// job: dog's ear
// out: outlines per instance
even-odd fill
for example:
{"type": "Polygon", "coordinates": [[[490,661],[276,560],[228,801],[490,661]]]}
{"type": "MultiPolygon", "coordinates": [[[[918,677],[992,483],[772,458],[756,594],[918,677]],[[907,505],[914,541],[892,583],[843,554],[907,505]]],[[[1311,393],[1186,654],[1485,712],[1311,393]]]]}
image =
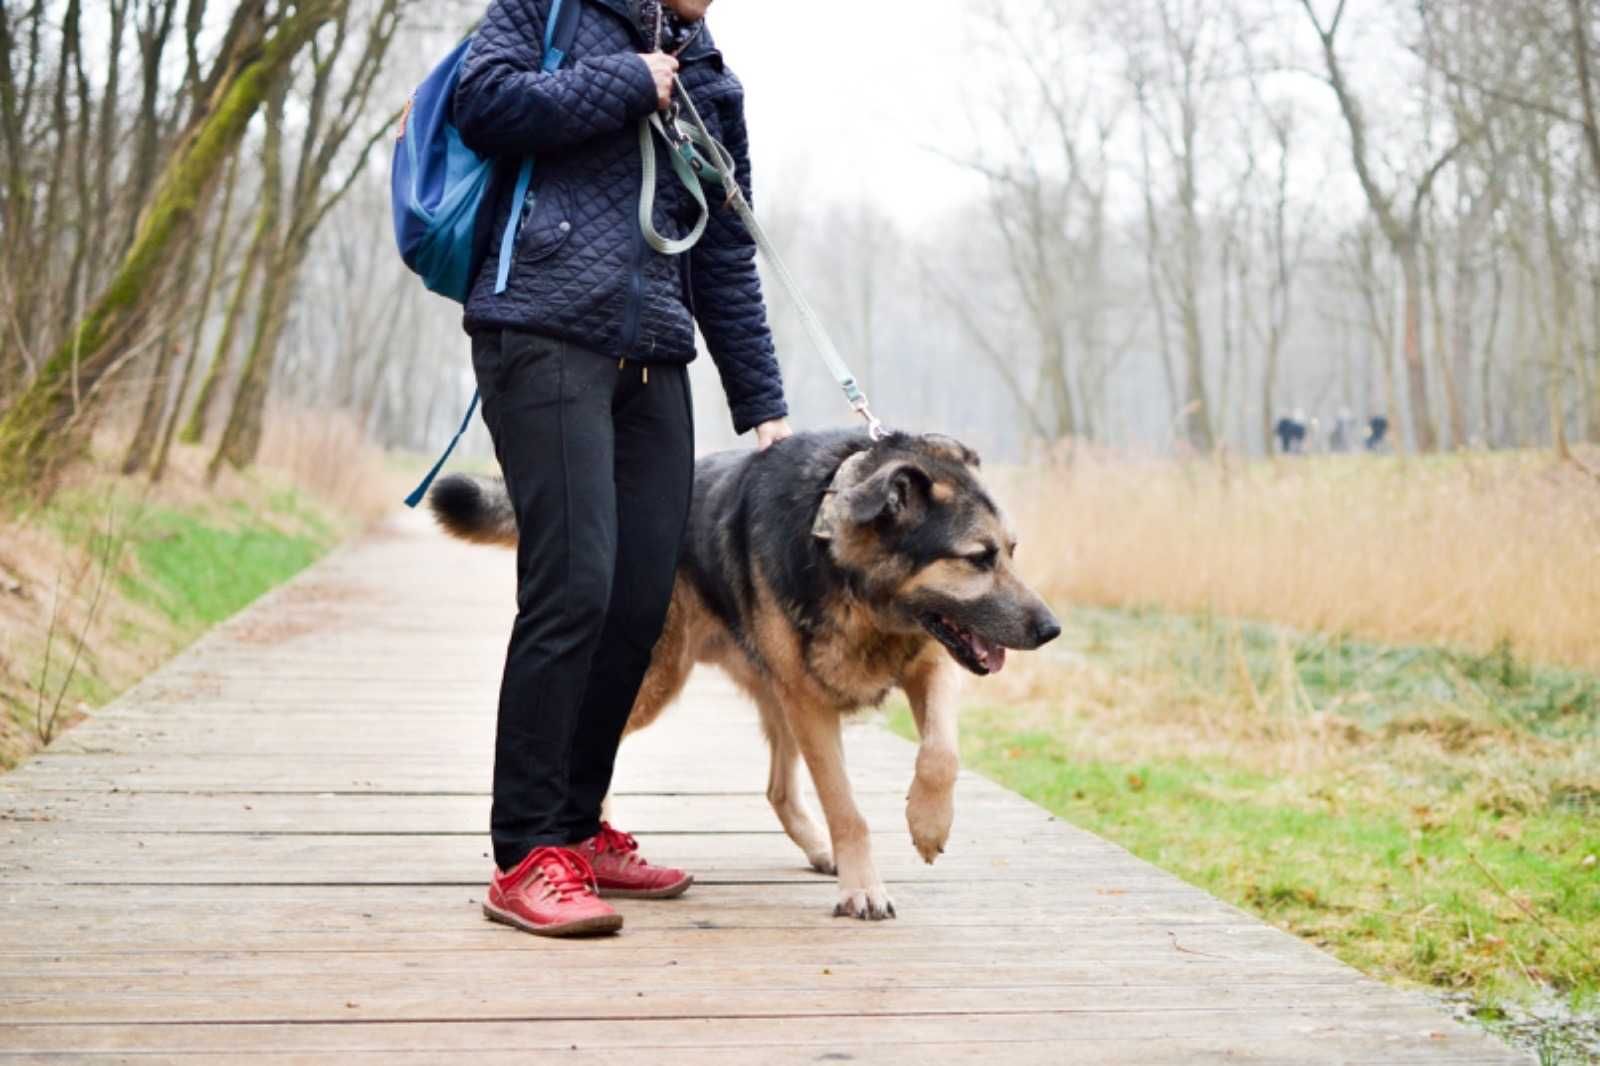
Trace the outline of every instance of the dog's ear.
{"type": "Polygon", "coordinates": [[[812,527],[812,534],[817,540],[834,540],[843,525],[849,521],[843,501],[846,495],[861,479],[861,470],[867,459],[867,452],[858,452],[848,457],[835,473],[832,481],[824,494],[812,527]]]}
{"type": "Polygon", "coordinates": [[[918,436],[917,440],[922,447],[932,455],[976,469],[981,465],[979,454],[959,440],[944,434],[934,433],[926,433],[918,436]]]}
{"type": "Polygon", "coordinates": [[[842,494],[840,503],[851,522],[858,525],[867,525],[882,519],[898,521],[926,500],[932,484],[931,476],[912,460],[898,460],[887,464],[860,483],[842,494]]]}

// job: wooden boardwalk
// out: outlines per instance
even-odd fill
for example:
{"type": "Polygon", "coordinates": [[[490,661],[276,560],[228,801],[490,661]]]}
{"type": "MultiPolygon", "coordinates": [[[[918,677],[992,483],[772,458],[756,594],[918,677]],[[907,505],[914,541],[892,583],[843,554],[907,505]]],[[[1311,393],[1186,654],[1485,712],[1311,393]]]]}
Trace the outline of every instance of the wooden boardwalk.
{"type": "Polygon", "coordinates": [[[875,925],[830,917],[832,881],[809,872],[765,804],[766,759],[753,712],[723,680],[703,672],[680,707],[623,750],[617,820],[642,838],[648,854],[698,871],[697,887],[680,901],[626,903],[623,935],[600,942],[542,941],[484,921],[478,908],[489,865],[486,833],[495,687],[511,601],[510,556],[447,542],[409,515],[336,555],[233,620],[0,783],[0,1061],[298,1061],[738,1064],[841,1061],[885,1063],[1524,1062],[1496,1041],[1456,1025],[1422,996],[1393,991],[972,774],[962,776],[952,845],[933,868],[916,859],[901,813],[913,749],[871,724],[849,729],[846,750],[900,919],[875,925]]]}

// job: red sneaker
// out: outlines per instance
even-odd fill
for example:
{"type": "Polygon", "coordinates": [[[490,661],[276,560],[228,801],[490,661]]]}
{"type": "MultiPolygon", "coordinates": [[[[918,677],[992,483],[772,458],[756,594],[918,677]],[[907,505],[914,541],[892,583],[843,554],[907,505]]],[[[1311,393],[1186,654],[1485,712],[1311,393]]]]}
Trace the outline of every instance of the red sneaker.
{"type": "Polygon", "coordinates": [[[485,917],[543,936],[573,936],[615,932],[623,925],[623,917],[597,897],[593,870],[582,856],[569,848],[537,847],[510,872],[495,871],[483,907],[485,917]]]}
{"type": "Polygon", "coordinates": [[[678,869],[652,866],[638,854],[638,844],[631,835],[617,830],[602,820],[598,834],[572,847],[591,865],[600,896],[658,899],[671,898],[683,894],[693,883],[693,876],[678,869]]]}

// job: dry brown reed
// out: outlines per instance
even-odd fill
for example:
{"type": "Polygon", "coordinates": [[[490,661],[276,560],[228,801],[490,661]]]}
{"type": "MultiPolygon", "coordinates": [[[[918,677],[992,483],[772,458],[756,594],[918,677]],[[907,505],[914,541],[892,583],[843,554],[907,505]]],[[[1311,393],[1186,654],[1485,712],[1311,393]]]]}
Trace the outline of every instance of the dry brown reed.
{"type": "Polygon", "coordinates": [[[1362,456],[1325,456],[1252,463],[1224,460],[1175,461],[1132,458],[1080,449],[1054,463],[995,474],[1020,532],[1022,568],[1055,602],[1147,607],[1279,621],[1299,628],[1404,643],[1442,643],[1483,651],[1506,645],[1523,658],[1600,669],[1600,486],[1581,470],[1539,454],[1468,454],[1424,459],[1362,456]]]}
{"type": "Polygon", "coordinates": [[[407,488],[405,475],[390,466],[383,450],[364,433],[357,419],[343,410],[275,407],[268,411],[258,465],[282,473],[291,483],[362,525],[368,525],[395,511],[407,488]]]}

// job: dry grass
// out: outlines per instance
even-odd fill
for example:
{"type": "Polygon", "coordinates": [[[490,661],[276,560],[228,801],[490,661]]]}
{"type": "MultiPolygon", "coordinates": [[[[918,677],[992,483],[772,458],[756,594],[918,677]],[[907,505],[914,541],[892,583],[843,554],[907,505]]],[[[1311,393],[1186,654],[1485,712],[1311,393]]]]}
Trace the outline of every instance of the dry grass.
{"type": "Polygon", "coordinates": [[[1003,709],[1008,731],[1049,731],[1079,760],[1117,764],[1194,762],[1218,765],[1306,788],[1306,782],[1332,778],[1377,796],[1437,778],[1454,806],[1511,815],[1550,805],[1562,794],[1600,794],[1600,755],[1577,698],[1570,715],[1531,722],[1519,713],[1537,692],[1555,688],[1552,702],[1562,702],[1567,675],[1519,674],[1512,691],[1447,670],[1440,662],[1399,648],[1386,659],[1368,659],[1362,646],[1336,645],[1346,670],[1324,670],[1316,637],[1158,615],[1086,610],[1067,618],[1066,648],[1012,658],[1003,673],[968,687],[970,705],[1003,709]]]}
{"type": "Polygon", "coordinates": [[[166,659],[220,614],[235,608],[244,591],[266,588],[300,565],[303,559],[396,509],[407,479],[340,413],[271,411],[259,467],[242,473],[225,468],[213,483],[204,476],[211,449],[174,445],[166,477],[158,485],[114,473],[131,427],[114,421],[95,435],[94,460],[70,469],[52,501],[0,516],[0,771],[40,746],[39,708],[63,704],[57,725],[70,725],[166,659]],[[103,603],[96,603],[106,529],[129,538],[113,564],[103,603]],[[204,548],[234,550],[234,536],[248,539],[249,549],[230,557],[229,582],[212,576],[204,548]],[[80,635],[85,642],[81,661],[66,669],[80,635]],[[55,645],[48,671],[43,658],[46,645],[55,645]]]}
{"type": "Polygon", "coordinates": [[[1507,646],[1521,659],[1600,668],[1600,485],[1582,471],[1537,454],[1468,455],[1406,460],[1390,457],[1326,457],[1258,463],[1148,461],[1079,451],[1065,462],[998,475],[1022,537],[1024,569],[1054,602],[1112,606],[1157,605],[1169,610],[1274,620],[1325,633],[1348,633],[1396,643],[1444,643],[1480,651],[1507,646]]]}
{"type": "MultiPolygon", "coordinates": [[[[1271,626],[1153,612],[1083,608],[1064,613],[1061,642],[1036,654],[1015,656],[1003,673],[970,686],[962,719],[963,761],[1067,818],[1381,977],[1466,995],[1486,1015],[1525,1000],[1594,1005],[1600,990],[1600,821],[1600,679],[1578,671],[1529,667],[1500,656],[1332,639],[1271,626]]],[[[911,736],[910,714],[897,704],[889,723],[911,736]]]]}
{"type": "MultiPolygon", "coordinates": [[[[1054,464],[992,474],[1019,530],[1022,571],[1061,612],[1063,638],[970,689],[962,722],[964,760],[1049,808],[1375,975],[1463,996],[1486,1021],[1524,1001],[1540,1004],[1542,1035],[1586,1062],[1600,982],[1600,805],[1600,482],[1580,467],[1531,453],[1414,458],[1351,456],[1257,463],[1147,460],[1080,450],[1054,464]]],[[[890,724],[909,735],[910,714],[896,707],[890,724]]]]}
{"type": "Polygon", "coordinates": [[[279,407],[269,411],[258,464],[286,476],[291,483],[341,513],[367,526],[395,510],[408,488],[406,475],[395,470],[386,460],[384,451],[365,436],[356,420],[346,412],[330,410],[294,410],[279,407]]]}

